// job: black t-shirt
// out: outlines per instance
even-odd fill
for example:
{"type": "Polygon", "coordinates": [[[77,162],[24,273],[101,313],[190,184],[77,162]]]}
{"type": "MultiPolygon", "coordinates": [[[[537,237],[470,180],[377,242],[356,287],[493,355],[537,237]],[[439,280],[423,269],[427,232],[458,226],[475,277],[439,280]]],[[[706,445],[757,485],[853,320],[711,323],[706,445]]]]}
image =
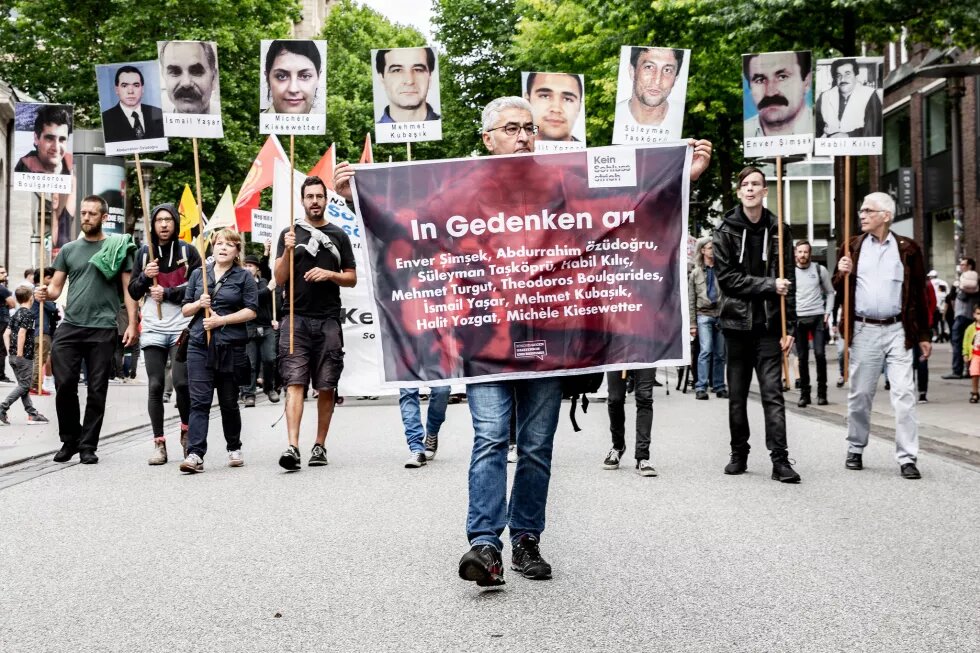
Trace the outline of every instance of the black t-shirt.
{"type": "MultiPolygon", "coordinates": [[[[12,296],[12,292],[5,286],[7,285],[0,284],[0,325],[5,325],[9,322],[10,314],[9,309],[6,303],[8,298],[12,296]]],[[[0,332],[2,332],[3,328],[0,328],[0,332]]]]}
{"type": "MultiPolygon", "coordinates": [[[[326,247],[320,246],[314,258],[304,247],[313,237],[305,228],[295,227],[296,245],[294,252],[294,277],[295,281],[294,300],[294,310],[297,315],[313,318],[332,318],[339,319],[341,311],[340,287],[332,281],[315,282],[311,283],[304,280],[304,274],[314,268],[320,268],[336,272],[346,269],[355,269],[356,265],[350,240],[346,233],[338,226],[329,223],[317,229],[334,243],[340,255],[340,262],[326,247]]],[[[285,250],[284,237],[289,229],[285,229],[280,235],[277,248],[277,258],[283,257],[285,250]]],[[[288,280],[284,287],[288,299],[288,280]]]]}

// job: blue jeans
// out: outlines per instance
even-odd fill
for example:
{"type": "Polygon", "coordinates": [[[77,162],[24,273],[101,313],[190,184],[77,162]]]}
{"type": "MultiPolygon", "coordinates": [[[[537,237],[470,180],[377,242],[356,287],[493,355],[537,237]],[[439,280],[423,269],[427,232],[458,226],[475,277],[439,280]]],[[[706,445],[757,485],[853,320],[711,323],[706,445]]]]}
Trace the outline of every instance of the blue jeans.
{"type": "MultiPolygon", "coordinates": [[[[191,342],[188,346],[186,363],[187,367],[190,399],[190,410],[188,428],[188,454],[194,453],[203,458],[206,453],[211,408],[214,395],[216,390],[227,451],[241,450],[241,438],[242,423],[238,403],[239,387],[233,374],[218,372],[208,367],[208,351],[205,347],[191,342]]],[[[246,352],[240,350],[234,355],[244,357],[246,352]]]]}
{"type": "Polygon", "coordinates": [[[707,391],[709,371],[709,361],[711,369],[711,387],[714,392],[719,392],[725,389],[725,342],[723,334],[718,326],[718,317],[696,315],[700,351],[697,366],[697,381],[695,385],[695,391],[707,391]]]}
{"type": "Polygon", "coordinates": [[[501,535],[505,526],[509,526],[511,541],[516,541],[523,533],[539,537],[544,529],[553,444],[561,403],[561,381],[555,378],[467,384],[467,397],[474,429],[474,441],[469,471],[469,505],[467,521],[467,536],[471,545],[486,544],[502,549],[501,535]],[[520,455],[516,466],[509,504],[507,500],[507,458],[511,413],[517,411],[517,444],[520,455]]]}
{"type": "Polygon", "coordinates": [[[409,449],[414,453],[424,452],[424,438],[426,434],[437,436],[445,418],[446,410],[451,390],[450,386],[432,387],[427,416],[426,429],[422,428],[420,405],[420,395],[418,389],[401,389],[399,401],[401,416],[409,449]]]}

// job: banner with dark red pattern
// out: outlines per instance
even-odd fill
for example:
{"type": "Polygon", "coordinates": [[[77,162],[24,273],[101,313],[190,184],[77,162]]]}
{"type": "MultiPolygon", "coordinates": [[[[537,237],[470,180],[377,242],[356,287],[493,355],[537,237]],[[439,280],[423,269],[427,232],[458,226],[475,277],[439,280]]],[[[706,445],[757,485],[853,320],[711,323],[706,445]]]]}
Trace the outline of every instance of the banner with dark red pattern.
{"type": "Polygon", "coordinates": [[[366,272],[377,308],[383,383],[401,387],[444,385],[454,380],[488,381],[683,364],[689,359],[686,268],[686,250],[691,149],[685,143],[637,148],[611,147],[559,154],[491,156],[466,159],[357,166],[354,181],[355,202],[367,252],[366,272]]]}

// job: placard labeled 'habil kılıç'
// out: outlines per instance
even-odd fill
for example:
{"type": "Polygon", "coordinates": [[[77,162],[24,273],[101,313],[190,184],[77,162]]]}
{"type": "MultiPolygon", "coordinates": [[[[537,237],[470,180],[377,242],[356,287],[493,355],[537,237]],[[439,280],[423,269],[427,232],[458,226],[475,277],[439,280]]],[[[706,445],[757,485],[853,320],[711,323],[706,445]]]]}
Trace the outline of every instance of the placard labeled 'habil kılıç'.
{"type": "Polygon", "coordinates": [[[326,40],[262,40],[260,54],[260,133],[303,135],[324,134],[326,129],[326,40]]]}
{"type": "Polygon", "coordinates": [[[882,81],[883,57],[847,57],[843,58],[817,60],[815,86],[819,94],[816,101],[816,127],[814,148],[815,154],[836,156],[857,155],[881,155],[883,150],[882,109],[883,90],[882,81]]]}
{"type": "Polygon", "coordinates": [[[366,270],[378,311],[383,382],[404,388],[447,384],[454,380],[512,379],[677,364],[689,358],[685,254],[691,147],[676,144],[638,148],[612,148],[535,156],[527,154],[426,162],[358,166],[354,181],[355,200],[367,251],[366,270]]]}
{"type": "Polygon", "coordinates": [[[161,85],[163,90],[162,103],[165,135],[169,137],[223,138],[223,129],[216,43],[207,41],[157,41],[161,85]]]}
{"type": "Polygon", "coordinates": [[[441,140],[442,136],[439,79],[436,52],[431,46],[405,48],[379,49],[370,51],[374,80],[373,89],[375,120],[375,140],[379,143],[400,143],[441,140]]]}
{"type": "Polygon", "coordinates": [[[14,151],[13,190],[46,193],[71,194],[73,187],[72,137],[73,127],[73,108],[69,105],[34,103],[19,103],[15,106],[14,129],[14,151]]]}
{"type": "Polygon", "coordinates": [[[746,54],[742,56],[744,128],[744,156],[749,157],[771,157],[810,153],[813,148],[814,127],[811,55],[810,51],[778,52],[746,54]]]}

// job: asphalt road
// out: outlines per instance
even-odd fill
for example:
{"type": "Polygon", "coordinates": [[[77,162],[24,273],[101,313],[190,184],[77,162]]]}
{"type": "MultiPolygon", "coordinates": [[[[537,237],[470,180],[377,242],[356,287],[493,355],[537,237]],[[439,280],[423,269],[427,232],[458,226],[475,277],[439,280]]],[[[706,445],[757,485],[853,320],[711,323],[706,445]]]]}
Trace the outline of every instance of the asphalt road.
{"type": "MultiPolygon", "coordinates": [[[[790,413],[790,452],[804,481],[796,487],[770,481],[758,404],[752,405],[754,451],[745,477],[722,475],[728,457],[726,403],[657,393],[652,457],[661,476],[641,479],[630,469],[602,471],[600,464],[609,446],[604,404],[594,404],[575,435],[564,413],[558,433],[543,553],[556,569],[553,581],[527,581],[508,570],[503,591],[483,592],[456,577],[456,564],[465,550],[466,474],[472,434],[466,404],[450,406],[437,459],[418,471],[401,467],[407,455],[396,405],[384,402],[338,409],[328,447],[330,466],[286,475],[276,465],[285,440],[284,426],[270,427],[279,410],[267,404],[246,411],[245,467],[226,468],[219,422],[213,421],[205,474],[181,477],[173,443],[170,465],[152,468],[145,464],[151,444],[140,435],[105,444],[100,465],[54,468],[44,463],[3,472],[20,476],[0,493],[0,651],[639,651],[978,651],[980,639],[980,472],[936,456],[922,455],[923,481],[901,480],[890,443],[872,439],[862,473],[844,470],[843,428],[790,413]]],[[[311,443],[311,419],[301,442],[305,462],[311,443]]]]}

